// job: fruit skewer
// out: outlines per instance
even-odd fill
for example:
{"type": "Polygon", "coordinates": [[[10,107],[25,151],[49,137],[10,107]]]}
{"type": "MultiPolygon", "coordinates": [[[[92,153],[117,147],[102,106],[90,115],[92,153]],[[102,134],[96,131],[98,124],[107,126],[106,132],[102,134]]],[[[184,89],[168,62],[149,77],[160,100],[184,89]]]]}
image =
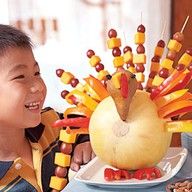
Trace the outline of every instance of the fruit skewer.
{"type": "Polygon", "coordinates": [[[152,84],[154,86],[159,86],[173,71],[173,67],[174,61],[178,52],[181,50],[182,44],[181,44],[184,38],[183,31],[186,25],[189,18],[189,16],[188,16],[185,21],[183,26],[180,32],[176,32],[173,36],[173,39],[170,39],[168,45],[167,44],[168,52],[165,59],[161,62],[160,66],[161,66],[159,71],[157,75],[155,76],[153,81],[152,84]]]}
{"type": "Polygon", "coordinates": [[[133,56],[133,62],[135,65],[136,73],[135,73],[137,81],[138,81],[138,89],[143,90],[143,85],[141,84],[145,81],[145,77],[143,73],[144,73],[145,69],[144,65],[146,62],[145,47],[143,45],[145,42],[145,28],[142,24],[140,25],[139,25],[137,29],[137,34],[136,32],[134,41],[136,45],[138,45],[136,50],[137,52],[138,53],[133,56]]]}

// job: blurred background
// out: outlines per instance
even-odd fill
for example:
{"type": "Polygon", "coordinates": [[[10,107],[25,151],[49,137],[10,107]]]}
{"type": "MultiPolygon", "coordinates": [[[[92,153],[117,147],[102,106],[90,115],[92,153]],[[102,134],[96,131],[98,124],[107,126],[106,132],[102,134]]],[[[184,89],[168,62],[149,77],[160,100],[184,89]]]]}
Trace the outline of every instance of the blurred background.
{"type": "MultiPolygon", "coordinates": [[[[26,32],[31,38],[35,45],[34,51],[36,58],[40,65],[42,74],[48,88],[48,95],[45,104],[53,107],[60,111],[64,110],[67,104],[60,96],[60,92],[66,88],[70,89],[70,86],[63,85],[55,74],[56,68],[62,68],[73,73],[76,77],[80,79],[91,74],[96,74],[94,69],[90,67],[86,53],[88,49],[92,49],[101,57],[106,69],[113,72],[113,67],[111,50],[107,50],[106,42],[107,38],[107,33],[110,28],[116,29],[118,34],[122,41],[122,47],[129,44],[135,52],[136,46],[134,43],[134,35],[137,31],[137,27],[142,23],[146,28],[146,41],[145,45],[147,58],[150,60],[153,55],[153,49],[159,39],[162,38],[167,42],[170,34],[170,24],[171,4],[171,0],[0,0],[0,23],[10,24],[26,32]],[[163,33],[164,24],[166,26],[163,33]]],[[[146,74],[148,70],[148,66],[146,64],[146,74]]]]}
{"type": "MultiPolygon", "coordinates": [[[[136,33],[138,25],[143,24],[146,29],[146,40],[145,44],[147,59],[145,74],[149,73],[149,62],[153,55],[154,48],[158,40],[162,39],[167,43],[171,35],[177,31],[180,31],[187,16],[192,14],[192,0],[0,0],[0,23],[5,24],[10,24],[27,33],[31,38],[35,45],[34,52],[36,59],[40,65],[42,75],[48,88],[48,94],[45,102],[45,106],[50,106],[63,113],[68,104],[60,97],[60,92],[66,88],[70,90],[70,86],[63,85],[55,73],[55,69],[62,68],[73,73],[80,80],[90,74],[96,75],[95,70],[90,67],[86,53],[88,49],[92,49],[100,56],[105,67],[108,71],[113,71],[112,57],[111,50],[107,50],[106,43],[108,29],[115,28],[122,42],[122,48],[126,45],[131,46],[134,53],[136,48],[134,44],[134,34],[136,33]]],[[[185,39],[183,49],[192,45],[192,23],[190,18],[184,31],[185,39]]]]}

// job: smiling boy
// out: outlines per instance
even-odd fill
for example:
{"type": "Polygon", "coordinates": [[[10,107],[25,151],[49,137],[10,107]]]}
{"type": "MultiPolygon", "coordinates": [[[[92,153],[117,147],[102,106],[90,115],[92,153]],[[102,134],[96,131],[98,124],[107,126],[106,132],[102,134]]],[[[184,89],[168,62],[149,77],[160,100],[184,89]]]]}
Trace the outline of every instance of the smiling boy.
{"type": "MultiPolygon", "coordinates": [[[[42,113],[42,108],[46,95],[46,87],[43,80],[40,75],[40,71],[39,66],[33,55],[31,41],[24,33],[8,25],[0,25],[0,191],[28,192],[33,191],[55,191],[49,188],[50,177],[54,174],[55,169],[54,162],[54,155],[56,151],[59,151],[59,145],[58,138],[59,130],[55,130],[50,126],[55,120],[59,118],[58,114],[51,108],[46,108],[42,113]]],[[[74,151],[74,155],[72,164],[78,171],[80,163],[85,163],[91,159],[92,150],[89,142],[84,142],[84,143],[77,145],[74,151]],[[87,150],[83,150],[85,146],[87,150]]],[[[62,176],[67,177],[67,175],[62,176]]]]}

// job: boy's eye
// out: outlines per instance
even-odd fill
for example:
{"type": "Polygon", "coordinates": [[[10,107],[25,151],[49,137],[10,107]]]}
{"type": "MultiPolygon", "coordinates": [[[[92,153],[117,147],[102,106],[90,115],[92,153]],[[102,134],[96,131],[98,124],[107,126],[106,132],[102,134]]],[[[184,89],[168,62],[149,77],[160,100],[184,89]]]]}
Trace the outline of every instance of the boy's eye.
{"type": "Polygon", "coordinates": [[[15,79],[22,79],[26,77],[24,75],[20,75],[14,78],[13,77],[13,81],[15,79]]]}
{"type": "Polygon", "coordinates": [[[37,72],[35,72],[35,76],[40,76],[41,75],[39,71],[37,72]]]}

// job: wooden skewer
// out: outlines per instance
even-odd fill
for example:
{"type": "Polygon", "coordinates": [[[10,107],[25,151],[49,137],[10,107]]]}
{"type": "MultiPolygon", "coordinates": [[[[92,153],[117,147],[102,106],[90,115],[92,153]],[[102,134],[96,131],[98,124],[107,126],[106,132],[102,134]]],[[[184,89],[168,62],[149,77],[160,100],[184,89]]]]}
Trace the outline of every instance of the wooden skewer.
{"type": "Polygon", "coordinates": [[[142,11],[141,14],[141,19],[140,17],[141,21],[141,25],[142,23],[142,11]]]}
{"type": "Polygon", "coordinates": [[[165,31],[167,27],[167,22],[165,20],[163,27],[163,29],[161,35],[161,39],[163,39],[165,34],[165,31]]]}
{"type": "Polygon", "coordinates": [[[126,47],[126,40],[125,31],[123,29],[123,34],[125,45],[126,47]]]}
{"type": "Polygon", "coordinates": [[[183,33],[184,29],[185,28],[187,23],[189,19],[189,15],[188,14],[187,18],[186,18],[184,23],[180,32],[183,33]]]}

